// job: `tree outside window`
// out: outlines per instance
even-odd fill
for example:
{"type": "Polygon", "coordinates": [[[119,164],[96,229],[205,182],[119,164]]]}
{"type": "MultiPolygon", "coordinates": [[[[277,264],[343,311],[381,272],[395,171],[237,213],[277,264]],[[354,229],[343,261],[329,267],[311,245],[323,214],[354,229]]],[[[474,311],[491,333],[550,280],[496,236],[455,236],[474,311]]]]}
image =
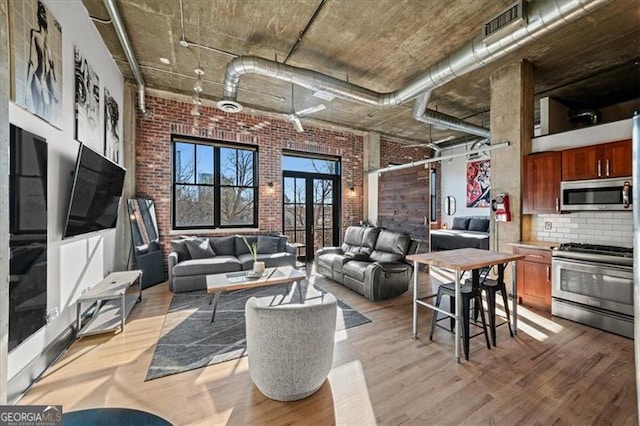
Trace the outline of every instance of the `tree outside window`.
{"type": "Polygon", "coordinates": [[[257,193],[254,172],[257,156],[256,150],[184,141],[174,141],[174,187],[173,219],[174,229],[195,228],[211,228],[235,226],[257,226],[257,216],[255,210],[257,193]]]}

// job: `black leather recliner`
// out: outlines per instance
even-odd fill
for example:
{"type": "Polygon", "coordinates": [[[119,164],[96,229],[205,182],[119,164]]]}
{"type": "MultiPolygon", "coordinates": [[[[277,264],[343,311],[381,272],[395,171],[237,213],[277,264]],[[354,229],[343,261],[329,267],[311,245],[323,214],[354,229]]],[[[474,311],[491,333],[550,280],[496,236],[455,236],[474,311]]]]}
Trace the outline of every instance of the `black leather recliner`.
{"type": "Polygon", "coordinates": [[[329,247],[318,250],[315,255],[316,271],[324,276],[344,285],[371,300],[376,301],[396,296],[407,291],[413,270],[411,264],[404,260],[411,244],[411,237],[407,234],[371,227],[349,227],[345,234],[344,242],[341,247],[329,247]]]}

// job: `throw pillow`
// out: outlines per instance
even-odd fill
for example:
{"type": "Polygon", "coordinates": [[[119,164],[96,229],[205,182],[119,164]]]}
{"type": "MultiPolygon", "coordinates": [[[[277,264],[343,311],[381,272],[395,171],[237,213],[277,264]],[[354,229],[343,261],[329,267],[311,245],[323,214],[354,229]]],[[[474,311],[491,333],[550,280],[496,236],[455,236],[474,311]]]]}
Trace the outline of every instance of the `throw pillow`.
{"type": "Polygon", "coordinates": [[[192,259],[200,259],[214,257],[215,255],[214,251],[211,248],[208,239],[195,238],[190,240],[186,240],[186,246],[192,259]]]}
{"type": "Polygon", "coordinates": [[[172,240],[170,243],[173,251],[177,253],[178,257],[178,262],[180,262],[191,259],[191,256],[187,248],[186,243],[187,239],[182,239],[180,240],[172,240]]]}
{"type": "Polygon", "coordinates": [[[457,217],[459,218],[454,218],[453,221],[451,229],[454,230],[468,230],[468,226],[471,219],[467,218],[457,217]]]}
{"type": "Polygon", "coordinates": [[[212,248],[215,254],[221,256],[221,255],[232,256],[236,256],[236,247],[235,236],[231,236],[221,237],[212,237],[209,239],[211,248],[212,248]]]}
{"type": "Polygon", "coordinates": [[[257,236],[247,236],[235,235],[235,255],[237,256],[250,253],[249,246],[248,248],[247,243],[250,245],[257,243],[257,236]]]}
{"type": "Polygon", "coordinates": [[[148,252],[160,251],[160,247],[159,242],[154,240],[155,241],[150,241],[148,245],[148,252]]]}
{"type": "Polygon", "coordinates": [[[472,218],[469,223],[468,231],[485,232],[489,232],[489,219],[484,219],[472,218]]]}
{"type": "Polygon", "coordinates": [[[279,237],[259,236],[257,240],[257,252],[260,254],[272,254],[278,252],[279,241],[279,237]]]}

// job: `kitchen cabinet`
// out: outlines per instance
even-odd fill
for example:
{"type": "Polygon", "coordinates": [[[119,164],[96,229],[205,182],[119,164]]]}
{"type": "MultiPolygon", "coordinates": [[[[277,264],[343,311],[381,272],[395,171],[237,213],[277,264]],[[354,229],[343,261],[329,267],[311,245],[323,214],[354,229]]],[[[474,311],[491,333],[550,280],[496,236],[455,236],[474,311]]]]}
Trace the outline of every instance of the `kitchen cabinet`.
{"type": "Polygon", "coordinates": [[[632,145],[630,139],[621,141],[566,150],[562,151],[562,180],[567,181],[604,178],[625,177],[632,175],[632,145]]]}
{"type": "Polygon", "coordinates": [[[523,214],[537,214],[560,213],[560,207],[561,156],[561,151],[552,151],[550,152],[538,153],[529,155],[525,157],[524,166],[525,170],[523,198],[523,214]]]}
{"type": "Polygon", "coordinates": [[[524,305],[533,307],[544,311],[551,312],[551,251],[547,249],[540,249],[520,247],[513,247],[514,254],[521,254],[526,255],[525,259],[517,261],[516,271],[516,275],[518,290],[518,303],[524,305]]]}

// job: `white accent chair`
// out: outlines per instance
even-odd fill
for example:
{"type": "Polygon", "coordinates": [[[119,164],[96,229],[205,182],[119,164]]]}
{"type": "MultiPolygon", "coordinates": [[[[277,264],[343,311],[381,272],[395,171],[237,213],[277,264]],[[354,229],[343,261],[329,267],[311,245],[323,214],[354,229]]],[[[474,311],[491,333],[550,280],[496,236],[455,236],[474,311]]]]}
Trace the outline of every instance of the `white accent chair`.
{"type": "Polygon", "coordinates": [[[313,394],[323,385],[332,366],[333,359],[337,305],[336,297],[329,293],[325,293],[308,299],[304,303],[274,304],[273,297],[251,298],[246,302],[246,329],[247,349],[250,375],[257,388],[268,398],[280,401],[292,401],[302,399],[313,394]]]}

